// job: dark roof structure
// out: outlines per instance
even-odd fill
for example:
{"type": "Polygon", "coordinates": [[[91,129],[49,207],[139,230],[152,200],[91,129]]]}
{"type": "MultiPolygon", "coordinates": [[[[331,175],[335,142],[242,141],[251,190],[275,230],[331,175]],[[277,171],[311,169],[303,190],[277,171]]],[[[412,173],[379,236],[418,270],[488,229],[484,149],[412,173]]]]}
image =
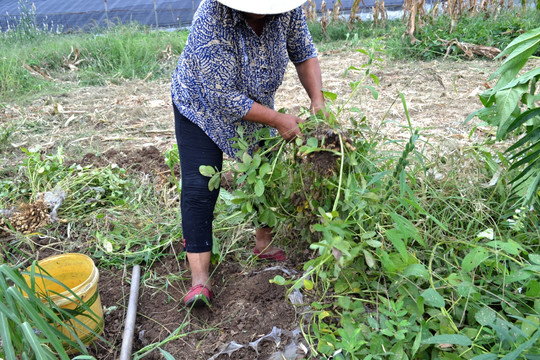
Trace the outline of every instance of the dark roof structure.
{"type": "MultiPolygon", "coordinates": [[[[18,25],[22,20],[40,29],[46,29],[54,31],[68,31],[86,29],[93,26],[104,27],[111,23],[118,23],[137,22],[141,24],[156,27],[178,27],[189,26],[194,13],[201,0],[69,0],[1,0],[0,5],[0,29],[4,31],[18,25]]],[[[386,0],[385,4],[388,8],[401,6],[403,0],[386,0]]],[[[354,0],[342,0],[342,9],[346,11],[351,8],[354,0]]],[[[369,9],[374,5],[375,0],[365,0],[360,8],[369,9]]],[[[327,8],[332,10],[334,1],[327,1],[327,8]]],[[[319,10],[323,0],[314,0],[319,10]]]]}

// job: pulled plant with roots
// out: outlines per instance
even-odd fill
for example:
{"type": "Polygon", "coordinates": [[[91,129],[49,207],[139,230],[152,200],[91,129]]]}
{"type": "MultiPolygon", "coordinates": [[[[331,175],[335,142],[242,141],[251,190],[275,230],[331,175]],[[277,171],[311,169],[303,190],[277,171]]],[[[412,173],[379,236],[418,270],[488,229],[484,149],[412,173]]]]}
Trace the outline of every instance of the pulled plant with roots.
{"type": "MultiPolygon", "coordinates": [[[[326,213],[343,213],[351,221],[352,233],[360,231],[352,223],[363,223],[348,217],[347,213],[360,214],[352,202],[361,199],[371,185],[364,181],[366,174],[374,174],[380,171],[369,159],[372,144],[365,139],[358,126],[365,118],[359,121],[351,117],[352,127],[346,128],[338,119],[345,111],[349,111],[348,104],[363,90],[377,97],[374,87],[365,84],[368,80],[378,84],[378,79],[371,71],[373,67],[379,67],[382,60],[378,57],[382,50],[375,42],[369,51],[358,50],[369,57],[367,63],[360,67],[350,67],[347,72],[360,72],[360,80],[351,83],[352,92],[348,98],[333,111],[329,109],[328,120],[322,114],[312,115],[300,125],[303,136],[287,143],[281,138],[272,136],[269,129],[262,129],[256,136],[262,146],[252,152],[245,140],[241,128],[237,142],[240,149],[239,156],[242,161],[234,165],[233,202],[238,204],[246,219],[251,219],[255,213],[254,222],[259,225],[263,224],[272,227],[279,225],[283,228],[294,238],[302,238],[308,243],[320,241],[324,234],[315,228],[322,223],[326,213]]],[[[210,189],[216,189],[220,183],[220,174],[208,166],[202,166],[200,170],[202,174],[211,177],[209,184],[210,189]]],[[[337,95],[329,92],[324,92],[329,102],[337,103],[337,95]]],[[[376,196],[366,195],[373,200],[376,196]]]]}

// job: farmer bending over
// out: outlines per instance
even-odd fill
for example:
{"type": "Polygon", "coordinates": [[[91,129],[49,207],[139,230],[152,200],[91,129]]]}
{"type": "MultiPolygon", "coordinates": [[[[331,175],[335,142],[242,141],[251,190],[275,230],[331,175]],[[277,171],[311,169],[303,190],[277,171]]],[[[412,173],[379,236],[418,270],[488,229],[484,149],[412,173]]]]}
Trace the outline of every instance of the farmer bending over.
{"type": "MultiPolygon", "coordinates": [[[[192,285],[184,299],[186,306],[206,304],[213,297],[209,281],[213,213],[219,190],[208,191],[209,178],[200,174],[199,167],[205,165],[222,170],[223,152],[236,159],[238,150],[233,139],[238,137],[238,129],[242,126],[244,138],[253,139],[255,132],[266,126],[274,128],[284,139],[289,140],[300,134],[298,123],[302,121],[299,117],[274,111],[274,95],[281,84],[289,59],[294,63],[300,80],[311,100],[311,111],[316,112],[324,109],[320,68],[315,47],[308,29],[301,6],[306,0],[203,0],[194,16],[191,31],[172,78],[171,90],[174,106],[175,128],[180,158],[182,187],[181,198],[181,207],[184,244],[191,271],[192,285]]],[[[254,252],[258,257],[283,262],[287,258],[282,250],[272,244],[272,228],[264,227],[257,230],[254,252]]]]}

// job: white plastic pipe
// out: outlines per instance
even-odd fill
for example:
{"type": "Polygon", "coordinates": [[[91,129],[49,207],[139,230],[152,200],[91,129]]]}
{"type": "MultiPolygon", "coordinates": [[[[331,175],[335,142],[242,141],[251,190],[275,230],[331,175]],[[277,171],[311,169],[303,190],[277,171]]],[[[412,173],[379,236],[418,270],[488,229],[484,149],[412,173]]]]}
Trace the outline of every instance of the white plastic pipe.
{"type": "Polygon", "coordinates": [[[140,274],[140,266],[136,264],[133,268],[128,306],[123,335],[122,347],[119,360],[130,360],[132,350],[133,338],[135,327],[135,322],[137,310],[138,294],[139,290],[140,274]]]}

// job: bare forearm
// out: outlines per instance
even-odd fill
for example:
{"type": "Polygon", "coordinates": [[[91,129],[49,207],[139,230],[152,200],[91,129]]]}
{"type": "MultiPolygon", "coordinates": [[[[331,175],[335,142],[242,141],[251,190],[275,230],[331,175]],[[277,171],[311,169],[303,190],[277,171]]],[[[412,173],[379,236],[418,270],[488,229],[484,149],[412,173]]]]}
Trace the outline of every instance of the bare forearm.
{"type": "Polygon", "coordinates": [[[245,115],[243,119],[248,121],[253,122],[264,124],[275,128],[277,127],[278,117],[279,113],[258,103],[255,102],[252,107],[250,111],[245,115]]]}
{"type": "Polygon", "coordinates": [[[306,91],[312,103],[324,103],[324,98],[322,92],[322,79],[320,65],[317,57],[313,57],[303,62],[295,64],[296,70],[301,83],[306,91]]]}

